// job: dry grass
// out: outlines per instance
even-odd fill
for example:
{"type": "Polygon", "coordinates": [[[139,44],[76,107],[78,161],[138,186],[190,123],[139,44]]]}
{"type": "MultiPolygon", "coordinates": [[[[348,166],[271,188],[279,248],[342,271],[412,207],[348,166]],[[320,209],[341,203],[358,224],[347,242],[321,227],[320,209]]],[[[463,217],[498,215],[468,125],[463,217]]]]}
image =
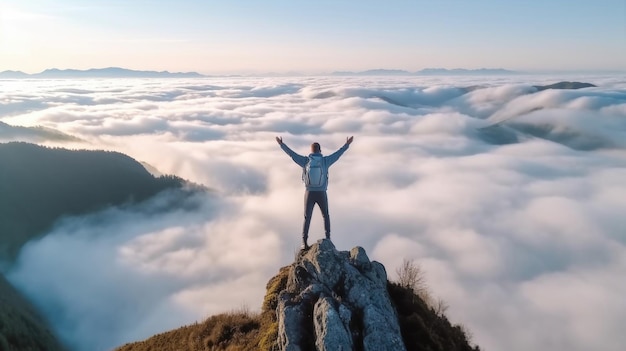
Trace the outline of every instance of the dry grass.
{"type": "Polygon", "coordinates": [[[259,323],[259,316],[243,312],[232,312],[212,316],[203,322],[190,325],[168,332],[156,335],[144,341],[124,345],[116,350],[133,351],[178,351],[182,350],[205,351],[248,351],[257,350],[254,342],[258,339],[259,323]]]}
{"type": "Polygon", "coordinates": [[[168,332],[156,335],[146,340],[121,346],[115,351],[256,351],[260,350],[267,351],[276,350],[276,342],[278,335],[278,325],[275,312],[278,300],[278,295],[286,286],[288,274],[288,267],[284,267],[279,273],[267,283],[267,291],[261,314],[250,313],[248,308],[244,306],[241,310],[210,317],[202,323],[197,323],[168,332]]]}

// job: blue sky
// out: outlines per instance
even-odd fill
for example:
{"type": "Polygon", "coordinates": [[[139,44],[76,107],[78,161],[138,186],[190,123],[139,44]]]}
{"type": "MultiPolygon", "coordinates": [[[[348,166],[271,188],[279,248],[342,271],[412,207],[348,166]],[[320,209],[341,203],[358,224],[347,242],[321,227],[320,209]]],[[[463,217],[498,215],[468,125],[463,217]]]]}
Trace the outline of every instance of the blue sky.
{"type": "Polygon", "coordinates": [[[369,1],[242,1],[150,1],[4,0],[0,6],[1,13],[0,70],[19,70],[32,73],[48,68],[83,68],[118,66],[130,68],[211,73],[281,72],[292,71],[311,73],[379,68],[417,70],[430,67],[459,68],[501,68],[532,71],[557,70],[626,70],[626,0],[584,1],[580,0],[522,1],[469,0],[459,1],[369,1]]]}

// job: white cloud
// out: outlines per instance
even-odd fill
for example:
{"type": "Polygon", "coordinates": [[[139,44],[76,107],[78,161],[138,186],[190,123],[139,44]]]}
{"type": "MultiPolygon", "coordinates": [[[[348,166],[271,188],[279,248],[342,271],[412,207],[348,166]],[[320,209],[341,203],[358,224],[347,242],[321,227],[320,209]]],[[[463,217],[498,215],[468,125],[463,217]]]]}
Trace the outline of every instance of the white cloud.
{"type": "MultiPolygon", "coordinates": [[[[594,83],[600,87],[575,91],[536,91],[532,86],[553,83],[564,78],[521,76],[506,78],[271,78],[220,78],[184,80],[41,81],[0,92],[0,121],[19,126],[43,125],[85,140],[81,143],[46,142],[50,145],[111,149],[123,152],[160,169],[216,189],[190,209],[156,216],[137,211],[112,210],[92,217],[65,221],[44,239],[28,245],[8,277],[43,308],[65,338],[81,349],[108,348],[244,305],[259,308],[267,280],[294,257],[301,230],[303,193],[299,169],[277,146],[273,136],[280,135],[296,152],[307,153],[311,142],[319,141],[325,153],[333,152],[353,133],[356,138],[349,151],[331,168],[329,194],[333,240],[340,250],[362,245],[372,258],[386,264],[391,279],[403,258],[414,259],[424,267],[432,292],[449,303],[450,320],[465,324],[483,350],[578,349],[620,350],[626,339],[621,330],[626,318],[625,285],[621,283],[625,270],[626,178],[626,81],[611,77],[567,77],[594,83]],[[501,120],[508,120],[492,133],[516,135],[502,145],[490,144],[480,128],[501,120]]],[[[322,217],[315,211],[309,241],[323,237],[322,217]]]]}

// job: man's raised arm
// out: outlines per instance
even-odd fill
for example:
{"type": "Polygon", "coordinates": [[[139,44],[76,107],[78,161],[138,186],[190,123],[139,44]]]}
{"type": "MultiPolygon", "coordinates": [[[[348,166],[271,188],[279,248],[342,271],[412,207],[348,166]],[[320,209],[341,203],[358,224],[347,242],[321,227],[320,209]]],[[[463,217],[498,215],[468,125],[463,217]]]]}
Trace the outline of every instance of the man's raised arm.
{"type": "Polygon", "coordinates": [[[276,137],[276,141],[280,146],[282,150],[290,156],[295,163],[302,167],[304,167],[305,166],[307,161],[307,157],[298,154],[292,150],[283,142],[282,137],[276,137]]]}
{"type": "Polygon", "coordinates": [[[326,162],[328,167],[329,167],[339,159],[348,148],[349,146],[353,141],[354,138],[355,137],[351,136],[346,139],[346,143],[339,149],[332,154],[326,157],[326,162]]]}

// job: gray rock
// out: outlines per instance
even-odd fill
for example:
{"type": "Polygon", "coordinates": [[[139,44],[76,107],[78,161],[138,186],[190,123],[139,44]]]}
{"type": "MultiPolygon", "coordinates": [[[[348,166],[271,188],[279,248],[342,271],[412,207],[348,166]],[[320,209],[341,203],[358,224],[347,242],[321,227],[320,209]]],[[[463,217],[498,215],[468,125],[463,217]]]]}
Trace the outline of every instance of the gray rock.
{"type": "Polygon", "coordinates": [[[353,342],[349,329],[349,325],[344,324],[340,314],[333,305],[334,301],[328,297],[321,297],[314,306],[314,312],[315,342],[317,351],[346,351],[353,350],[353,342]]]}
{"type": "Polygon", "coordinates": [[[365,266],[370,263],[370,261],[365,251],[362,247],[355,247],[350,251],[350,255],[351,263],[356,266],[358,267],[365,266]]]}
{"type": "Polygon", "coordinates": [[[277,314],[281,317],[278,321],[278,342],[281,350],[290,351],[300,351],[303,337],[303,334],[300,326],[303,324],[305,315],[302,310],[303,305],[299,304],[290,304],[290,297],[286,294],[281,293],[279,297],[279,303],[277,309],[277,314]]]}
{"type": "Polygon", "coordinates": [[[278,337],[280,350],[286,351],[310,349],[323,350],[354,350],[355,345],[363,345],[364,351],[385,350],[402,351],[406,349],[403,343],[397,317],[386,288],[387,276],[383,265],[374,261],[370,261],[364,249],[356,246],[349,252],[337,250],[330,240],[322,239],[305,252],[300,253],[290,268],[287,289],[280,294],[277,309],[277,317],[279,325],[278,337]]]}

